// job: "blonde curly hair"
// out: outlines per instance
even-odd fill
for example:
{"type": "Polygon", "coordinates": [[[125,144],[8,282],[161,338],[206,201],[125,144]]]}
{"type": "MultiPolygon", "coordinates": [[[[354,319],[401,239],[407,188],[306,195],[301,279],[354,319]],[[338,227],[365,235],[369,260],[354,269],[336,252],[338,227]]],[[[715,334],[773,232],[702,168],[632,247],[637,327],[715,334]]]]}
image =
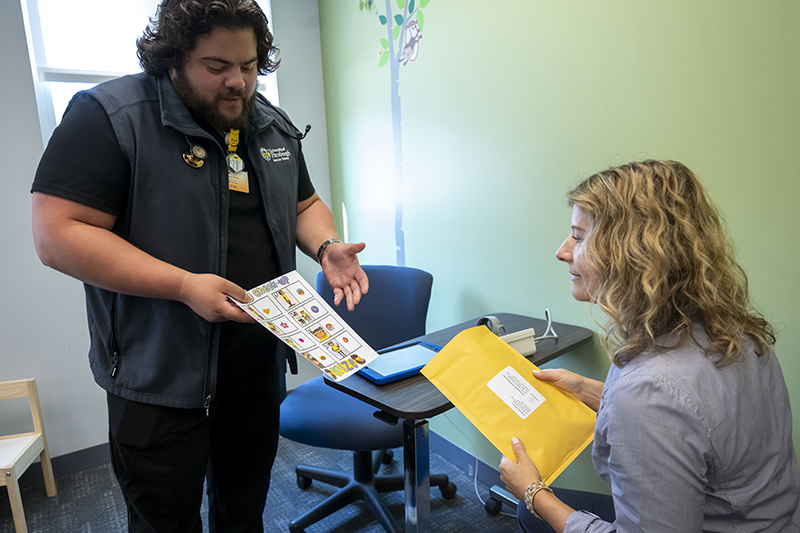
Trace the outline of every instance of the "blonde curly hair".
{"type": "Polygon", "coordinates": [[[584,263],[597,282],[590,299],[610,318],[604,327],[606,344],[614,364],[622,366],[644,351],[669,349],[681,346],[692,338],[695,324],[702,325],[711,340],[706,353],[718,355],[717,365],[724,366],[740,358],[747,351],[746,338],[752,341],[759,356],[767,353],[775,341],[773,328],[749,303],[747,276],[734,257],[733,248],[724,231],[717,209],[708,198],[702,185],[690,169],[679,162],[648,160],[631,163],[595,174],[567,194],[570,206],[577,206],[589,217],[590,225],[584,237],[584,263]]]}

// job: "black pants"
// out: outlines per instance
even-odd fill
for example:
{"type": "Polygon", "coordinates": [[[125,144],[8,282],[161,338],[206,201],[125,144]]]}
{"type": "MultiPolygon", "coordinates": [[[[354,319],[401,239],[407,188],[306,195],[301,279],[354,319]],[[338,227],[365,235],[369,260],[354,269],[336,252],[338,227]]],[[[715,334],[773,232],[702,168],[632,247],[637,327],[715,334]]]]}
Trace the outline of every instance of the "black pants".
{"type": "Polygon", "coordinates": [[[132,402],[110,394],[107,398],[109,414],[109,436],[112,464],[127,506],[129,532],[184,532],[193,533],[202,531],[200,511],[204,478],[208,475],[209,517],[210,532],[263,532],[263,513],[270,480],[270,472],[277,450],[281,393],[279,387],[278,364],[271,364],[241,376],[219,376],[217,394],[207,415],[206,409],[177,409],[132,402]]]}
{"type": "MultiPolygon", "coordinates": [[[[583,510],[591,512],[603,520],[609,522],[615,522],[615,512],[613,504],[613,498],[609,495],[600,494],[576,490],[553,488],[554,494],[564,503],[576,510],[583,510]]],[[[536,518],[527,508],[524,502],[520,501],[518,506],[517,515],[519,528],[522,533],[554,533],[555,531],[549,524],[536,518]]]]}

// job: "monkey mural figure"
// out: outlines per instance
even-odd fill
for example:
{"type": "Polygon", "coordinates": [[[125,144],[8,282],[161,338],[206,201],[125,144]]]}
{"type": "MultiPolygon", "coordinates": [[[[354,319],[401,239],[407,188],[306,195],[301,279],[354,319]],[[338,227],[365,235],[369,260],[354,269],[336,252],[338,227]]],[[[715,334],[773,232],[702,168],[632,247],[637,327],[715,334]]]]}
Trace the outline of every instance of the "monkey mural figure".
{"type": "Polygon", "coordinates": [[[418,20],[412,20],[407,23],[405,30],[404,45],[401,58],[401,63],[406,66],[409,61],[415,61],[417,57],[419,49],[419,41],[422,36],[418,26],[418,20]]]}

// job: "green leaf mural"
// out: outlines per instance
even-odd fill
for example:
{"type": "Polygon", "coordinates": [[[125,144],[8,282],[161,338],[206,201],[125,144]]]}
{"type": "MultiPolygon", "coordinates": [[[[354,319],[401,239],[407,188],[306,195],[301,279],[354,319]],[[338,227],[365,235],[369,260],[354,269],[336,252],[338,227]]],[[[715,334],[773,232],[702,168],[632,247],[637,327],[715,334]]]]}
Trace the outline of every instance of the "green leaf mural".
{"type": "Polygon", "coordinates": [[[402,159],[403,155],[401,102],[399,89],[400,85],[400,66],[407,66],[418,58],[419,50],[419,43],[422,37],[421,31],[424,24],[424,18],[421,8],[427,6],[430,0],[420,0],[417,8],[417,0],[409,0],[406,6],[406,0],[394,0],[401,13],[393,13],[391,0],[385,0],[382,15],[375,0],[359,0],[359,9],[376,10],[380,24],[387,27],[386,37],[380,38],[381,49],[379,54],[378,67],[390,66],[390,93],[392,117],[393,153],[393,161],[395,181],[395,228],[396,260],[398,266],[405,266],[405,246],[403,226],[403,168],[402,159]]]}
{"type": "Polygon", "coordinates": [[[384,50],[380,57],[378,65],[380,67],[384,66],[387,64],[390,57],[390,53],[388,51],[384,50]]]}

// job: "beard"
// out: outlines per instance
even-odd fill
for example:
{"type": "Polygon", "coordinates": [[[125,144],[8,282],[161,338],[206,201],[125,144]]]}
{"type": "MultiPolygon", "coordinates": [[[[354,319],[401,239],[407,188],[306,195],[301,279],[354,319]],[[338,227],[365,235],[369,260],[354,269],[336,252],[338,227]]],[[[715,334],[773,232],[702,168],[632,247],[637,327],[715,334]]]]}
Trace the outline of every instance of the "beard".
{"type": "Polygon", "coordinates": [[[224,95],[216,94],[212,100],[206,100],[193,89],[185,76],[183,69],[176,70],[172,81],[177,94],[183,102],[192,113],[217,131],[224,132],[233,129],[243,129],[249,124],[249,116],[254,106],[256,95],[255,91],[247,98],[244,89],[240,90],[231,89],[224,95]],[[224,98],[238,96],[242,98],[242,111],[239,116],[233,119],[229,119],[221,114],[218,109],[219,102],[224,98]]]}

